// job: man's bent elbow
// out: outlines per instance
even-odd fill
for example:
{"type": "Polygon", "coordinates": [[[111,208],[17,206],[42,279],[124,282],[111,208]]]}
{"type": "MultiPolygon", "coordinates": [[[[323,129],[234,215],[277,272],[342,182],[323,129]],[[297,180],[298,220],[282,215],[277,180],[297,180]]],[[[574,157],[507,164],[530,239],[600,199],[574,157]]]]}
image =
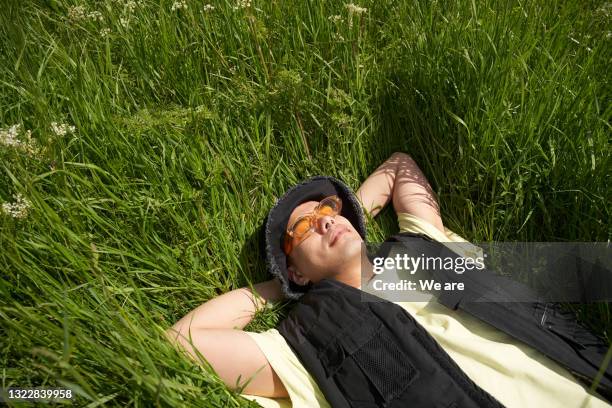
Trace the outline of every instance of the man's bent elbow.
{"type": "Polygon", "coordinates": [[[169,343],[179,350],[188,352],[188,354],[193,355],[192,348],[193,350],[190,339],[190,332],[187,330],[185,330],[180,326],[175,325],[164,331],[165,336],[169,343]]]}
{"type": "Polygon", "coordinates": [[[170,343],[175,344],[180,333],[173,327],[167,328],[164,332],[164,334],[166,338],[170,343]]]}
{"type": "Polygon", "coordinates": [[[413,160],[411,156],[408,154],[404,152],[397,151],[393,153],[392,153],[390,157],[391,160],[398,161],[409,161],[413,160]]]}

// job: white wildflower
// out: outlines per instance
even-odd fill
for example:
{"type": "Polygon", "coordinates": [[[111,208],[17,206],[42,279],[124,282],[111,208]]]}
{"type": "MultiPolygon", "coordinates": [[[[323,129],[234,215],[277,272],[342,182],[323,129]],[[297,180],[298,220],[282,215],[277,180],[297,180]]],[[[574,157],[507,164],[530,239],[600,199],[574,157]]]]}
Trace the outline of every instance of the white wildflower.
{"type": "Polygon", "coordinates": [[[348,10],[348,24],[349,28],[352,27],[353,23],[352,18],[353,20],[353,15],[360,15],[367,12],[367,8],[361,7],[352,3],[348,4],[345,4],[345,6],[348,10]]]}
{"type": "Polygon", "coordinates": [[[52,122],[51,124],[51,128],[53,132],[54,132],[56,136],[64,136],[69,133],[74,133],[76,129],[75,127],[67,124],[59,124],[56,122],[52,122]]]}
{"type": "Polygon", "coordinates": [[[333,16],[329,16],[328,19],[329,20],[335,23],[338,22],[342,22],[342,20],[343,20],[341,15],[331,15],[333,16]]]}
{"type": "Polygon", "coordinates": [[[603,16],[604,17],[609,17],[612,13],[612,2],[607,2],[595,10],[594,14],[599,14],[603,16]]]}
{"type": "Polygon", "coordinates": [[[27,130],[26,133],[26,137],[28,141],[31,141],[31,132],[32,134],[31,130],[27,130]]]}
{"type": "Polygon", "coordinates": [[[125,4],[125,9],[129,12],[133,12],[139,5],[139,3],[133,0],[128,0],[125,4]]]}
{"type": "Polygon", "coordinates": [[[16,124],[6,129],[0,129],[0,143],[4,145],[14,147],[18,147],[22,142],[17,139],[20,130],[21,124],[16,124]]]}
{"type": "Polygon", "coordinates": [[[31,131],[29,130],[25,131],[26,141],[25,142],[17,138],[20,133],[21,126],[20,124],[16,124],[6,129],[0,129],[0,144],[25,151],[29,155],[35,155],[38,151],[31,136],[31,131]]]}
{"type": "Polygon", "coordinates": [[[85,7],[80,5],[78,6],[73,6],[68,9],[67,18],[73,22],[78,22],[86,19],[87,17],[87,12],[85,7]]]}
{"type": "Polygon", "coordinates": [[[174,11],[181,9],[187,9],[188,7],[186,1],[182,0],[178,0],[173,3],[171,7],[171,10],[174,11]]]}
{"type": "Polygon", "coordinates": [[[345,7],[348,9],[349,13],[358,14],[366,13],[367,12],[367,8],[364,8],[359,6],[352,3],[348,4],[345,4],[345,7]]]}
{"type": "Polygon", "coordinates": [[[88,18],[93,21],[103,21],[103,16],[101,12],[97,11],[93,11],[93,12],[88,13],[88,18]]]}
{"type": "Polygon", "coordinates": [[[249,8],[251,5],[251,0],[237,0],[236,6],[231,7],[235,10],[249,8]]]}
{"type": "Polygon", "coordinates": [[[123,28],[127,29],[129,26],[129,21],[130,21],[128,17],[121,17],[120,19],[120,23],[123,28]]]}
{"type": "Polygon", "coordinates": [[[214,10],[215,7],[214,6],[210,4],[207,4],[203,6],[203,11],[210,11],[214,10]]]}
{"type": "Polygon", "coordinates": [[[68,9],[67,17],[71,22],[76,23],[84,21],[89,20],[93,22],[99,21],[100,22],[104,20],[103,14],[99,11],[93,11],[89,12],[85,6],[80,5],[78,6],[73,6],[68,9]]]}
{"type": "Polygon", "coordinates": [[[104,29],[100,30],[100,34],[102,37],[106,37],[110,35],[111,31],[110,28],[102,28],[104,29]]]}
{"type": "Polygon", "coordinates": [[[337,41],[345,41],[345,38],[341,35],[337,33],[333,33],[332,36],[333,39],[337,41]]]}
{"type": "Polygon", "coordinates": [[[133,0],[112,0],[110,1],[114,3],[119,7],[123,6],[124,12],[126,12],[130,13],[135,11],[138,7],[142,6],[142,2],[141,1],[133,0]]]}
{"type": "Polygon", "coordinates": [[[28,199],[24,198],[22,194],[18,193],[19,194],[13,195],[15,202],[11,203],[3,203],[1,207],[3,212],[11,217],[20,219],[25,218],[28,214],[31,207],[31,203],[28,199]]]}

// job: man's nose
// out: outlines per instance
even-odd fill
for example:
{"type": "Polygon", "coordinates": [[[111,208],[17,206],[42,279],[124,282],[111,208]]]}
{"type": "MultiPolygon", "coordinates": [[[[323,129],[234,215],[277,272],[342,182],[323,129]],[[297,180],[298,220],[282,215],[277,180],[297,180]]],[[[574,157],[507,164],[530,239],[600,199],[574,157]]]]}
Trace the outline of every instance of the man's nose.
{"type": "Polygon", "coordinates": [[[336,223],[334,217],[327,215],[325,216],[319,217],[317,223],[317,229],[319,233],[324,234],[336,223]]]}

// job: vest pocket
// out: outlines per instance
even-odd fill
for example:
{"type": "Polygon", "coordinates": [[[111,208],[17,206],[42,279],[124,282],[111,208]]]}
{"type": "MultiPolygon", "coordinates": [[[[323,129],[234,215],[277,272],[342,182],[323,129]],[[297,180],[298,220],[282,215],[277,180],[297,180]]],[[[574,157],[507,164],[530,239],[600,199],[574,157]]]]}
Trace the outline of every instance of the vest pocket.
{"type": "Polygon", "coordinates": [[[351,349],[354,344],[349,335],[337,338],[339,345],[344,351],[345,358],[335,372],[333,376],[336,383],[352,406],[356,407],[385,406],[403,393],[406,389],[419,375],[418,370],[413,366],[392,335],[384,325],[380,324],[373,330],[365,329],[371,334],[367,340],[361,344],[359,348],[351,349]]]}

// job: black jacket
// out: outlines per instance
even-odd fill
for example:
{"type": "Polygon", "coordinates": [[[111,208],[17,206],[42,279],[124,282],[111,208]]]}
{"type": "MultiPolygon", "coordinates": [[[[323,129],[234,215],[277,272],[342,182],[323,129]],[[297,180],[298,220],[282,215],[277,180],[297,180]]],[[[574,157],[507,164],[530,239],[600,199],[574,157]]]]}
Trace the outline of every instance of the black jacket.
{"type": "MultiPolygon", "coordinates": [[[[289,314],[280,324],[278,329],[316,382],[328,401],[334,408],[357,407],[502,407],[500,403],[470,380],[449,356],[414,318],[401,307],[334,280],[324,279],[312,287],[300,300],[289,314]]],[[[612,368],[608,367],[597,375],[608,348],[605,343],[578,324],[572,315],[561,311],[556,304],[542,303],[528,288],[506,278],[482,271],[461,276],[467,291],[443,292],[436,300],[453,310],[459,309],[522,341],[564,366],[589,387],[597,376],[597,389],[608,401],[612,401],[612,368]],[[501,303],[498,299],[523,299],[533,296],[530,302],[501,303]]],[[[414,251],[418,243],[430,238],[407,233],[392,236],[388,242],[402,242],[406,251],[414,251]]],[[[453,272],[435,271],[435,280],[449,282],[458,280],[453,272]]],[[[453,257],[460,256],[437,242],[434,256],[453,257]]]]}

